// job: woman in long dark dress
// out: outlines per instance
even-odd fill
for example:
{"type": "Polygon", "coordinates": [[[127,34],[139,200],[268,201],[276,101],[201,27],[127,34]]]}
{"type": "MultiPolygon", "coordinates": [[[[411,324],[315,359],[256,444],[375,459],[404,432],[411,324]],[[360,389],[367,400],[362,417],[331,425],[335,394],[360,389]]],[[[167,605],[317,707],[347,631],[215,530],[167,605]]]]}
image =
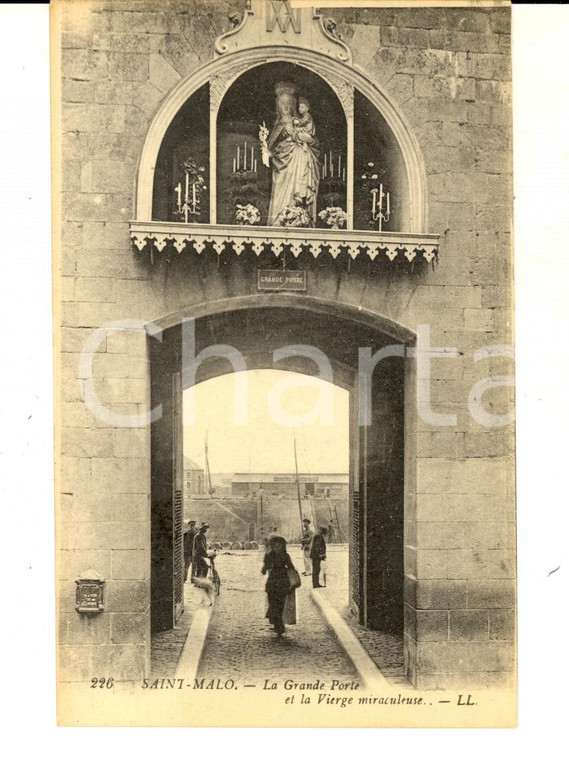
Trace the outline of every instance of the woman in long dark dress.
{"type": "Polygon", "coordinates": [[[279,637],[286,631],[283,620],[283,613],[287,595],[290,591],[290,584],[288,574],[288,568],[295,569],[287,550],[285,539],[279,536],[272,536],[269,541],[269,550],[265,555],[263,566],[261,571],[264,576],[268,571],[268,577],[265,588],[268,596],[268,609],[266,615],[279,637]]]}

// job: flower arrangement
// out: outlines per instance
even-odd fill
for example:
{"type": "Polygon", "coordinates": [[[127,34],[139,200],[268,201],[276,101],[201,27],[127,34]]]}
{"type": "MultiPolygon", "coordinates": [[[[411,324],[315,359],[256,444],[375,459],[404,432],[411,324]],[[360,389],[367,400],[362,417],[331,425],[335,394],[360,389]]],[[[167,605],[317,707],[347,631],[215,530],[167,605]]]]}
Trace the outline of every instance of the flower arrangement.
{"type": "Polygon", "coordinates": [[[235,221],[240,224],[249,225],[254,225],[259,223],[261,219],[260,210],[254,205],[250,203],[246,205],[237,204],[235,214],[235,221]]]}
{"type": "Polygon", "coordinates": [[[384,168],[377,168],[374,162],[371,161],[366,163],[365,167],[362,172],[359,178],[360,183],[363,190],[368,193],[375,188],[379,188],[381,183],[385,183],[387,180],[387,170],[384,168]]]}
{"type": "Polygon", "coordinates": [[[190,153],[184,161],[179,164],[179,172],[182,176],[181,180],[174,189],[176,199],[172,215],[182,218],[186,224],[190,221],[196,221],[203,216],[207,216],[208,197],[206,192],[207,188],[204,176],[207,168],[200,164],[190,153]]]}
{"type": "Polygon", "coordinates": [[[264,194],[259,184],[259,175],[257,171],[257,160],[254,156],[255,149],[252,145],[248,151],[246,141],[244,145],[236,145],[236,154],[233,160],[233,170],[229,173],[223,186],[222,193],[224,201],[223,206],[220,210],[221,216],[227,218],[228,223],[251,225],[260,223],[261,216],[265,211],[264,194]]]}
{"type": "Polygon", "coordinates": [[[375,166],[374,162],[367,162],[366,166],[361,176],[361,180],[368,182],[373,182],[378,180],[379,176],[375,166]]]}
{"type": "Polygon", "coordinates": [[[190,184],[195,183],[197,191],[201,197],[202,192],[207,189],[204,178],[205,166],[201,165],[198,165],[197,161],[191,156],[187,156],[189,157],[183,162],[182,167],[183,171],[189,175],[189,180],[190,184]]]}
{"type": "Polygon", "coordinates": [[[264,121],[263,124],[259,126],[259,140],[261,147],[261,152],[262,162],[264,166],[269,167],[270,163],[270,152],[268,148],[267,141],[269,134],[269,130],[266,126],[264,121]]]}
{"type": "Polygon", "coordinates": [[[347,219],[347,214],[341,207],[335,206],[329,206],[319,212],[318,217],[326,226],[332,229],[342,229],[346,227],[347,219]]]}
{"type": "Polygon", "coordinates": [[[299,205],[289,206],[284,208],[279,217],[279,226],[289,227],[304,228],[310,227],[312,221],[310,215],[304,207],[299,205]]]}

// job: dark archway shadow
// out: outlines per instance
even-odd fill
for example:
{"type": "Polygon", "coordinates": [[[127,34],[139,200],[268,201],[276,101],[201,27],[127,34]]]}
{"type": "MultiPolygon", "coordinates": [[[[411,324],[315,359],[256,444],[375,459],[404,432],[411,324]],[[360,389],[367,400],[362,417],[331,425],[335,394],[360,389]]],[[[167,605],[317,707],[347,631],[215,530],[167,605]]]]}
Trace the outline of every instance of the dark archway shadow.
{"type": "Polygon", "coordinates": [[[232,311],[222,302],[194,311],[195,319],[182,321],[171,316],[163,322],[174,322],[163,331],[161,341],[149,337],[152,407],[162,406],[162,417],[152,424],[151,445],[152,473],[152,630],[163,630],[174,626],[181,599],[181,537],[182,419],[182,391],[188,386],[229,372],[233,368],[228,359],[215,354],[199,364],[194,374],[192,364],[202,351],[220,352],[212,347],[231,346],[244,360],[246,369],[277,368],[313,375],[318,371],[313,359],[297,355],[275,363],[273,353],[282,347],[307,343],[327,357],[334,375],[333,382],[350,391],[350,604],[359,622],[368,628],[403,635],[404,587],[403,583],[405,474],[405,359],[393,356],[378,363],[370,379],[371,416],[366,426],[359,425],[358,381],[360,349],[369,350],[372,355],[389,344],[403,346],[403,336],[409,340],[410,332],[384,319],[389,334],[378,328],[384,322],[365,313],[312,299],[301,299],[304,308],[292,307],[292,299],[274,299],[265,297],[236,299],[232,311]],[[396,342],[393,333],[401,336],[396,342]]]}

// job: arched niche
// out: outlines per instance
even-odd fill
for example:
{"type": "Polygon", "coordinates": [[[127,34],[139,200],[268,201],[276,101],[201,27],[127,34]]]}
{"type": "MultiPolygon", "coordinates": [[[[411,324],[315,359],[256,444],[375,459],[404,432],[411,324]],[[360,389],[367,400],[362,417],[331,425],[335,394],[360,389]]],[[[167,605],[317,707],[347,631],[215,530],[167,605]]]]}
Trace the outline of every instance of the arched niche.
{"type": "Polygon", "coordinates": [[[318,197],[318,212],[327,205],[336,205],[346,209],[347,161],[348,148],[347,119],[341,102],[331,86],[321,77],[305,67],[288,62],[280,61],[266,63],[246,71],[228,88],[218,109],[216,125],[217,159],[217,222],[221,224],[235,224],[235,204],[252,204],[259,208],[262,224],[267,224],[267,216],[272,180],[272,171],[262,163],[258,137],[260,125],[264,123],[270,131],[275,121],[276,87],[284,81],[290,86],[296,108],[299,96],[306,98],[310,104],[310,113],[316,126],[321,172],[326,168],[327,172],[321,176],[318,197]]]}
{"type": "Polygon", "coordinates": [[[208,187],[210,168],[209,119],[209,82],[195,91],[185,102],[174,117],[163,138],[157,158],[153,184],[152,219],[160,221],[180,222],[185,220],[184,215],[178,211],[176,188],[181,186],[185,192],[185,172],[184,167],[187,161],[194,161],[200,175],[204,177],[205,187],[200,193],[199,210],[190,221],[206,224],[210,221],[208,187]]]}
{"type": "Polygon", "coordinates": [[[384,207],[387,212],[387,193],[389,193],[389,219],[382,224],[383,230],[396,232],[408,230],[410,222],[410,195],[409,180],[401,147],[383,115],[366,96],[356,89],[354,95],[354,138],[353,159],[354,163],[353,212],[353,230],[378,229],[378,224],[372,217],[373,201],[371,197],[374,188],[385,193],[384,207]]]}
{"type": "MultiPolygon", "coordinates": [[[[346,121],[346,203],[350,229],[376,229],[365,216],[366,197],[358,187],[359,171],[369,163],[379,164],[378,180],[385,178],[384,189],[391,189],[392,220],[384,230],[395,232],[423,233],[427,230],[426,177],[423,160],[417,143],[401,113],[391,99],[364,75],[349,66],[314,51],[277,47],[243,51],[212,61],[181,82],[168,96],[151,124],[140,158],[135,213],[136,221],[180,221],[179,216],[166,209],[174,207],[176,183],[174,145],[176,133],[194,131],[199,124],[200,135],[195,135],[196,142],[208,145],[209,161],[202,164],[207,174],[209,204],[204,202],[200,216],[187,220],[205,224],[215,224],[221,221],[217,216],[218,183],[223,182],[218,169],[218,115],[223,116],[223,103],[242,78],[260,76],[262,66],[273,66],[295,71],[305,83],[311,78],[314,88],[333,93],[341,103],[346,121]],[[160,193],[170,197],[170,201],[157,198],[160,193]],[[209,115],[206,114],[207,93],[209,93],[209,115]],[[168,182],[168,166],[173,178],[168,182]]],[[[266,107],[270,114],[272,100],[267,100],[266,107]]]]}

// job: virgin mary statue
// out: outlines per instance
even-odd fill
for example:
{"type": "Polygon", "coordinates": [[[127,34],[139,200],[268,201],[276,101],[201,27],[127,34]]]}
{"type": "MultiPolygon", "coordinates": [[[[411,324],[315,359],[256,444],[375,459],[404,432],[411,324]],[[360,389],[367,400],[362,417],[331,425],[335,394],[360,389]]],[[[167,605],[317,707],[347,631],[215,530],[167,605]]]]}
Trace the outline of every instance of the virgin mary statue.
{"type": "Polygon", "coordinates": [[[272,186],[267,225],[279,227],[282,223],[282,213],[287,207],[300,205],[305,208],[314,227],[316,221],[317,199],[320,178],[319,151],[318,143],[308,101],[303,96],[298,99],[294,83],[280,82],[275,86],[277,119],[267,139],[267,146],[271,156],[272,176],[272,186]]]}

